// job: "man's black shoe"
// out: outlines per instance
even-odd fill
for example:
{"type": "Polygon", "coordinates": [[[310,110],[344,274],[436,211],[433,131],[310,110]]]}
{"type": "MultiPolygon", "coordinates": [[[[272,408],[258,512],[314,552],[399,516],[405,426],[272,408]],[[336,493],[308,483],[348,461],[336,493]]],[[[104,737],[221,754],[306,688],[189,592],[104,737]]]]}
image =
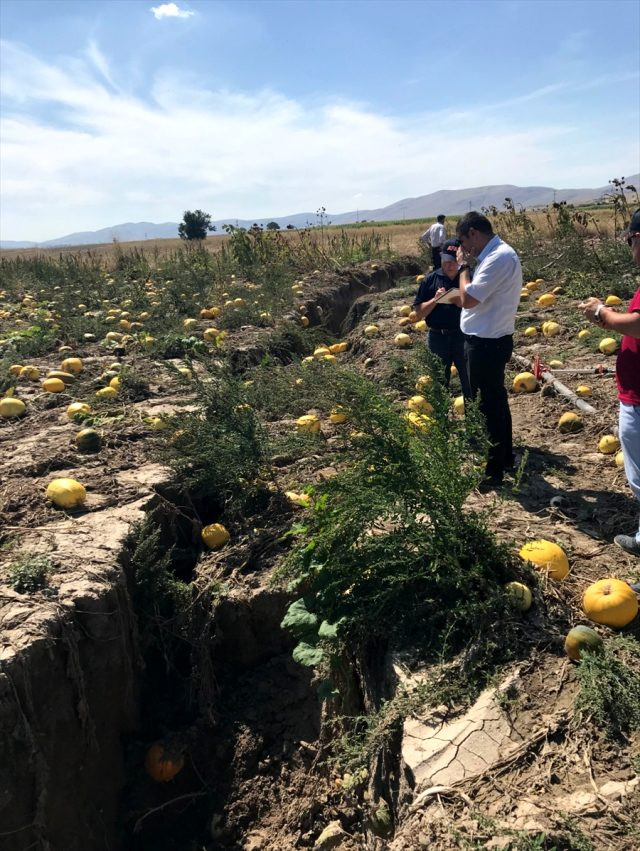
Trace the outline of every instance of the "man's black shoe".
{"type": "Polygon", "coordinates": [[[630,554],[640,556],[640,544],[635,536],[621,534],[614,537],[614,543],[626,552],[630,554]]]}
{"type": "Polygon", "coordinates": [[[478,487],[479,493],[484,493],[501,488],[503,485],[503,476],[488,476],[479,483],[478,487]]]}
{"type": "Polygon", "coordinates": [[[640,594],[640,582],[636,582],[638,583],[627,583],[629,586],[635,593],[640,594]]]}

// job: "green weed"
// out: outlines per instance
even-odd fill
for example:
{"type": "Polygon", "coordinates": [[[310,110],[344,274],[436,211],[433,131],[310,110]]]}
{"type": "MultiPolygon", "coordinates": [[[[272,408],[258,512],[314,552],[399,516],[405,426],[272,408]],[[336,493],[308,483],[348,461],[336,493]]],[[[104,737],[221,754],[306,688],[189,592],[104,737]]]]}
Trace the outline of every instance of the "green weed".
{"type": "Polygon", "coordinates": [[[50,557],[46,555],[31,555],[23,557],[8,566],[9,583],[14,590],[21,594],[32,593],[46,587],[48,580],[48,576],[53,567],[50,557]]]}
{"type": "Polygon", "coordinates": [[[640,644],[631,636],[617,636],[609,639],[602,653],[582,652],[577,672],[580,687],[576,700],[576,723],[585,718],[589,719],[610,738],[622,738],[640,728],[640,655],[640,644]]]}

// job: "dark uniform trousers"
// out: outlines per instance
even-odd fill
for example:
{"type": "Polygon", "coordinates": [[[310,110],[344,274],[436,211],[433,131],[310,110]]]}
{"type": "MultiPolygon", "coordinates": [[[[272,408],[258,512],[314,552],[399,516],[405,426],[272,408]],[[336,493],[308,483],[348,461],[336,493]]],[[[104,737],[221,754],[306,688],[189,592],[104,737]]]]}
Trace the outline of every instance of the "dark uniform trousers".
{"type": "Polygon", "coordinates": [[[436,247],[432,246],[431,253],[432,251],[432,262],[434,270],[441,268],[441,247],[436,247]]]}
{"type": "Polygon", "coordinates": [[[431,352],[440,358],[444,365],[445,381],[447,389],[450,383],[451,363],[455,364],[457,368],[463,395],[465,399],[471,399],[472,395],[465,355],[465,337],[459,329],[440,329],[430,328],[428,334],[428,347],[431,352]]]}
{"type": "Polygon", "coordinates": [[[505,369],[513,350],[513,336],[509,335],[494,339],[467,335],[465,341],[465,356],[473,398],[479,397],[479,407],[485,418],[490,445],[486,469],[486,476],[501,478],[505,470],[513,467],[512,422],[505,383],[505,369]]]}

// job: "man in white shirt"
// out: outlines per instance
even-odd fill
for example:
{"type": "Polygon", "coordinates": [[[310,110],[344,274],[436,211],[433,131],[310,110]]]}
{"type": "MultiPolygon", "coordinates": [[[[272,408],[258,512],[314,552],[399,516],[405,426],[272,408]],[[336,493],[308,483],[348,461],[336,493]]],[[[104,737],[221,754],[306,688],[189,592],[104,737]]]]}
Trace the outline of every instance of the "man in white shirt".
{"type": "Polygon", "coordinates": [[[426,230],[420,237],[420,241],[431,246],[433,269],[435,270],[441,268],[441,249],[446,239],[445,215],[441,214],[437,216],[437,221],[426,230]]]}
{"type": "Polygon", "coordinates": [[[490,446],[485,473],[484,489],[500,487],[505,471],[513,467],[512,423],[505,383],[505,368],[512,354],[515,319],[522,287],[522,272],[519,258],[514,249],[494,234],[490,220],[479,212],[471,211],[458,221],[456,231],[461,243],[457,260],[461,263],[459,283],[462,310],[460,326],[465,336],[465,356],[473,396],[479,396],[481,410],[485,418],[490,442],[490,446]],[[472,281],[467,259],[472,257],[477,260],[472,281]]]}

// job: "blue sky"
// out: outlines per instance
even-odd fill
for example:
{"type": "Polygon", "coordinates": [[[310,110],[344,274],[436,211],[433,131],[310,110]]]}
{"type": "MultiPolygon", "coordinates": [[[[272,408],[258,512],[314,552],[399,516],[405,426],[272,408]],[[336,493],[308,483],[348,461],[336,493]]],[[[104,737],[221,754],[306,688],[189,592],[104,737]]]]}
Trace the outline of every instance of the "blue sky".
{"type": "Polygon", "coordinates": [[[570,187],[604,186],[610,178],[640,171],[640,5],[633,0],[521,0],[436,2],[309,0],[244,2],[136,0],[0,0],[2,45],[1,238],[39,240],[131,221],[179,221],[184,210],[201,207],[217,218],[280,216],[325,207],[333,213],[384,206],[402,198],[436,191],[497,183],[570,187]]]}

